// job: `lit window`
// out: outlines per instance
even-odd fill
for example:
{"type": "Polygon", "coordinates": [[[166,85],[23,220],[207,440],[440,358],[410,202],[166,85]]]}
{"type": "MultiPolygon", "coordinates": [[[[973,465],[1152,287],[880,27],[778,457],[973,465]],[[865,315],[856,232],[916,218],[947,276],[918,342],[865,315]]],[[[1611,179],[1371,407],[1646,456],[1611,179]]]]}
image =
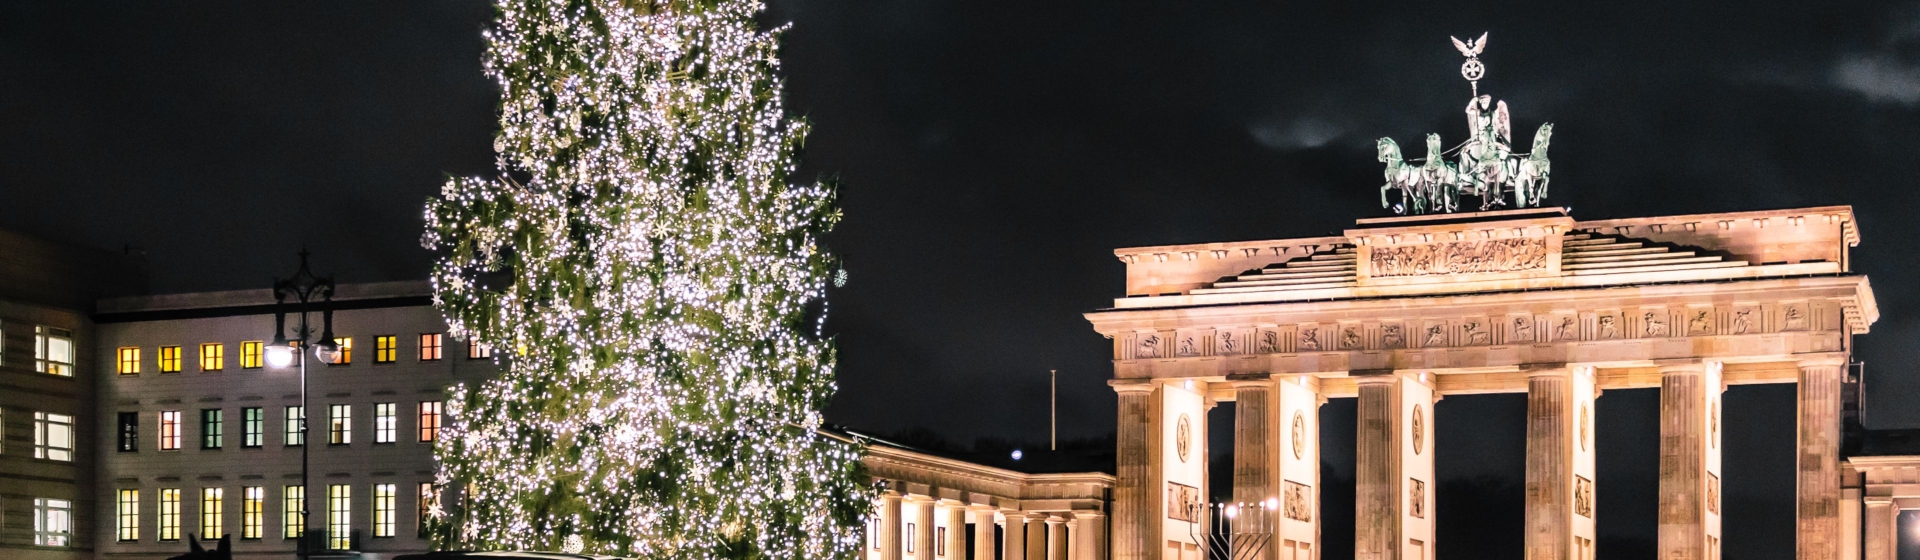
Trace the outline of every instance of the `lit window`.
{"type": "Polygon", "coordinates": [[[264,410],[259,407],[247,407],[243,409],[243,448],[257,448],[263,446],[264,436],[264,410]]]}
{"type": "Polygon", "coordinates": [[[261,539],[264,514],[264,488],[256,485],[251,487],[243,487],[243,504],[242,539],[251,540],[261,539]]]}
{"type": "Polygon", "coordinates": [[[420,343],[419,356],[421,361],[437,361],[442,359],[443,334],[438,333],[428,333],[420,335],[420,343]]]}
{"type": "Polygon", "coordinates": [[[202,501],[200,506],[201,518],[201,536],[223,535],[224,493],[222,488],[203,488],[202,501]]]}
{"type": "Polygon", "coordinates": [[[345,550],[351,546],[351,493],[349,484],[328,485],[328,505],[327,548],[331,550],[345,550]]]}
{"type": "Polygon", "coordinates": [[[163,451],[179,450],[182,442],[181,411],[162,411],[160,415],[159,438],[159,449],[163,451]]]}
{"type": "Polygon", "coordinates": [[[337,352],[333,360],[329,362],[329,365],[350,365],[352,358],[352,337],[341,337],[334,340],[337,347],[337,352]]]}
{"type": "Polygon", "coordinates": [[[158,540],[163,541],[179,541],[181,508],[180,499],[180,488],[161,488],[160,492],[159,513],[159,533],[158,540]]]}
{"type": "Polygon", "coordinates": [[[119,452],[138,452],[139,412],[118,412],[118,421],[117,448],[119,452]]]}
{"type": "Polygon", "coordinates": [[[477,341],[469,341],[468,346],[468,355],[469,359],[488,359],[492,357],[492,350],[486,345],[477,341]]]}
{"type": "Polygon", "coordinates": [[[137,347],[123,347],[117,349],[117,373],[121,375],[136,375],[140,373],[141,349],[137,347]]]}
{"type": "Polygon", "coordinates": [[[419,403],[419,430],[418,437],[420,442],[435,442],[442,423],[442,413],[443,403],[439,401],[424,401],[419,403]]]}
{"type": "Polygon", "coordinates": [[[305,530],[304,486],[284,486],[283,491],[283,539],[297,539],[304,535],[305,530]]]}
{"type": "Polygon", "coordinates": [[[439,510],[438,505],[439,498],[431,483],[418,483],[417,516],[417,536],[426,539],[429,535],[429,529],[432,518],[439,510]]]}
{"type": "Polygon", "coordinates": [[[39,498],[35,498],[33,511],[35,536],[35,544],[41,546],[64,547],[70,545],[72,528],[71,524],[72,516],[70,500],[39,498]]]}
{"type": "Polygon", "coordinates": [[[223,447],[224,435],[224,415],[222,409],[203,409],[201,417],[202,449],[219,449],[223,447]]]}
{"type": "Polygon", "coordinates": [[[220,343],[202,343],[200,347],[200,368],[204,372],[224,370],[224,345],[220,343]]]}
{"type": "Polygon", "coordinates": [[[373,488],[373,505],[374,509],[373,530],[373,537],[380,538],[389,538],[395,536],[395,519],[396,507],[395,501],[396,484],[376,484],[373,488]]]}
{"type": "Polygon", "coordinates": [[[159,371],[162,373],[177,373],[181,371],[182,366],[181,347],[177,346],[160,346],[158,350],[157,358],[159,371]]]}
{"type": "Polygon", "coordinates": [[[61,376],[72,376],[74,363],[74,346],[71,331],[39,325],[36,329],[36,371],[61,376]]]}
{"type": "Polygon", "coordinates": [[[376,403],[374,407],[375,423],[374,443],[395,443],[397,435],[396,403],[376,403]]]}
{"type": "Polygon", "coordinates": [[[329,407],[329,438],[328,443],[332,445],[339,445],[350,444],[351,436],[351,405],[343,404],[336,404],[329,407]]]}
{"type": "Polygon", "coordinates": [[[397,359],[397,338],[391,335],[375,336],[376,347],[375,363],[394,363],[397,359]]]}
{"type": "Polygon", "coordinates": [[[241,355],[240,353],[241,367],[244,369],[257,369],[263,367],[264,363],[264,345],[262,341],[245,341],[240,344],[241,355]]]}
{"type": "Polygon", "coordinates": [[[139,489],[119,489],[117,493],[116,508],[116,536],[118,541],[125,542],[139,541],[139,489]]]}
{"type": "Polygon", "coordinates": [[[303,406],[287,406],[284,410],[284,441],[286,446],[303,446],[305,438],[304,427],[305,415],[303,406]]]}
{"type": "Polygon", "coordinates": [[[34,416],[35,424],[35,458],[71,462],[74,446],[73,416],[41,412],[36,412],[34,416]]]}

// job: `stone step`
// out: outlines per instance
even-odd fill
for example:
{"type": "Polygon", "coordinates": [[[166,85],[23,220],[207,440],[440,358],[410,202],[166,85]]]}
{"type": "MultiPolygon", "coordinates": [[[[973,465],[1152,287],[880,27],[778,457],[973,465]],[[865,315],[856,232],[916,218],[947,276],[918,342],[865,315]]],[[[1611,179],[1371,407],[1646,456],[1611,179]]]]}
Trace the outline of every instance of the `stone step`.
{"type": "Polygon", "coordinates": [[[1317,253],[1310,256],[1308,260],[1318,261],[1341,260],[1352,260],[1356,258],[1356,254],[1350,251],[1342,253],[1317,253]]]}
{"type": "Polygon", "coordinates": [[[1624,262],[1598,262],[1567,264],[1563,264],[1562,270],[1577,270],[1607,268],[1617,268],[1638,267],[1673,264],[1709,263],[1722,261],[1723,257],[1715,256],[1697,256],[1695,257],[1663,258],[1662,259],[1624,262]]]}
{"type": "Polygon", "coordinates": [[[1572,270],[1568,274],[1578,276],[1635,273],[1706,269],[1745,267],[1748,263],[1744,261],[1716,261],[1708,262],[1673,264],[1662,264],[1651,266],[1634,266],[1598,269],[1572,270]]]}
{"type": "Polygon", "coordinates": [[[1216,283],[1213,287],[1262,286],[1271,286],[1294,285],[1333,282],[1354,279],[1354,274],[1350,271],[1344,273],[1333,274],[1294,275],[1280,276],[1276,275],[1252,279],[1243,278],[1229,282],[1216,283]]]}
{"type": "Polygon", "coordinates": [[[1568,250],[1562,254],[1571,257],[1606,256],[1624,254],[1663,253],[1671,250],[1666,247],[1657,246],[1653,247],[1645,247],[1638,243],[1620,244],[1619,248],[1612,246],[1604,246],[1592,249],[1568,250]]]}
{"type": "Polygon", "coordinates": [[[1268,286],[1233,286],[1193,289],[1191,293],[1197,295],[1204,294],[1237,293],[1273,291],[1291,291],[1315,289],[1346,288],[1357,286],[1357,281],[1344,281],[1272,287],[1268,286]]]}
{"type": "Polygon", "coordinates": [[[1302,261],[1292,261],[1277,265],[1270,265],[1262,270],[1310,270],[1340,268],[1348,268],[1356,266],[1356,262],[1352,259],[1344,260],[1302,261]]]}
{"type": "Polygon", "coordinates": [[[1673,259],[1696,256],[1697,252],[1692,251],[1675,251],[1669,252],[1589,256],[1587,255],[1568,256],[1563,259],[1563,264],[1574,264],[1616,262],[1624,263],[1638,261],[1673,259]]]}
{"type": "Polygon", "coordinates": [[[1594,238],[1579,240],[1563,241],[1563,247],[1581,247],[1619,243],[1620,241],[1614,238],[1602,237],[1604,238],[1594,238]]]}
{"type": "Polygon", "coordinates": [[[1243,274],[1232,277],[1232,281],[1254,281],[1280,278],[1285,279],[1323,277],[1353,276],[1356,272],[1354,267],[1348,266],[1346,267],[1321,267],[1290,269],[1269,269],[1249,274],[1243,274]]]}

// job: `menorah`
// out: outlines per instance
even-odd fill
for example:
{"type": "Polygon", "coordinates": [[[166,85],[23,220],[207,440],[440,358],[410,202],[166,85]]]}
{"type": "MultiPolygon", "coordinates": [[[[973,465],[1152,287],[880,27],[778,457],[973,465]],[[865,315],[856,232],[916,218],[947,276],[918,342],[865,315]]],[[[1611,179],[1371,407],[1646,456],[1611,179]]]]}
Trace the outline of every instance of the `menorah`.
{"type": "Polygon", "coordinates": [[[1258,558],[1271,541],[1279,523],[1278,499],[1270,498],[1263,502],[1249,503],[1236,503],[1192,504],[1188,506],[1195,521],[1189,524],[1191,535],[1195,543],[1204,543],[1208,550],[1208,558],[1231,560],[1252,560],[1258,558]]]}

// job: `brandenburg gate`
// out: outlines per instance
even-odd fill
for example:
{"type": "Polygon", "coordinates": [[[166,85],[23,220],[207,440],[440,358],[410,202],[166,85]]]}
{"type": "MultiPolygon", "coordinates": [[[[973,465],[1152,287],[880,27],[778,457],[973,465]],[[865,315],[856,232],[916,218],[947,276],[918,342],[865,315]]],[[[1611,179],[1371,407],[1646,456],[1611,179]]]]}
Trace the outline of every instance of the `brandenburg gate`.
{"type": "Polygon", "coordinates": [[[1722,394],[1730,384],[1797,384],[1797,559],[1839,559],[1842,547],[1841,394],[1854,334],[1866,333],[1878,314],[1868,279],[1852,272],[1848,252],[1860,240],[1850,206],[1580,221],[1564,208],[1542,207],[1547,179],[1546,147],[1552,124],[1542,126],[1528,155],[1511,152],[1507,105],[1476,94],[1486,37],[1454,43],[1469,58],[1462,75],[1477,82],[1467,111],[1471,136],[1449,162],[1432,134],[1424,164],[1406,161],[1390,138],[1379,141],[1387,172],[1381,203],[1401,216],[1364,219],[1336,236],[1130,248],[1114,252],[1126,266],[1126,296],[1085,316],[1112,343],[1113,379],[1120,407],[1110,552],[1116,560],[1201,560],[1209,545],[1194,538],[1206,489],[1207,408],[1234,401],[1233,500],[1278,514],[1259,557],[1286,560],[1321,558],[1319,406],[1333,398],[1357,398],[1355,558],[1362,560],[1430,560],[1435,557],[1434,402],[1455,394],[1525,393],[1528,398],[1524,543],[1527,559],[1594,559],[1596,479],[1593,402],[1609,389],[1659,388],[1658,559],[1717,560],[1720,554],[1722,394]],[[1456,212],[1464,197],[1478,195],[1481,211],[1456,212]]]}

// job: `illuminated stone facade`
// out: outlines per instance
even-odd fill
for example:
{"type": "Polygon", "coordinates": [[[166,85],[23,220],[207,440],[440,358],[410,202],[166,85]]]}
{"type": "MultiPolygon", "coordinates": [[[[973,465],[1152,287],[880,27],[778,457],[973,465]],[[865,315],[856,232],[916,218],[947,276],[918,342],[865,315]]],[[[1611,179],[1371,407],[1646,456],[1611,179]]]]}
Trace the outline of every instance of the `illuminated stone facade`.
{"type": "MultiPolygon", "coordinates": [[[[1821,208],[1582,221],[1557,208],[1361,220],[1338,236],[1119,249],[1114,253],[1127,267],[1127,296],[1085,317],[1113,343],[1114,387],[1120,400],[1112,556],[1119,560],[1200,558],[1183,513],[1160,489],[1175,484],[1205,486],[1203,472],[1168,450],[1181,418],[1201,418],[1213,402],[1236,401],[1235,500],[1255,504],[1271,498],[1318,503],[1318,426],[1292,429],[1293,418],[1313,419],[1327,398],[1358,398],[1356,559],[1431,560],[1435,556],[1434,481],[1433,403],[1452,394],[1526,393],[1528,397],[1527,503],[1525,544],[1530,558],[1595,559],[1593,499],[1606,482],[1594,479],[1593,400],[1611,388],[1660,388],[1662,397],[1659,547],[1661,558],[1713,559],[1719,556],[1721,393],[1731,384],[1798,383],[1799,559],[1838,558],[1841,550],[1840,394],[1853,335],[1865,333],[1878,314],[1867,278],[1851,272],[1848,252],[1860,240],[1850,207],[1821,208]]],[[[1289,560],[1320,558],[1319,515],[1285,516],[1262,556],[1289,560]]],[[[1193,441],[1206,442],[1204,421],[1192,423],[1193,441]]]]}

